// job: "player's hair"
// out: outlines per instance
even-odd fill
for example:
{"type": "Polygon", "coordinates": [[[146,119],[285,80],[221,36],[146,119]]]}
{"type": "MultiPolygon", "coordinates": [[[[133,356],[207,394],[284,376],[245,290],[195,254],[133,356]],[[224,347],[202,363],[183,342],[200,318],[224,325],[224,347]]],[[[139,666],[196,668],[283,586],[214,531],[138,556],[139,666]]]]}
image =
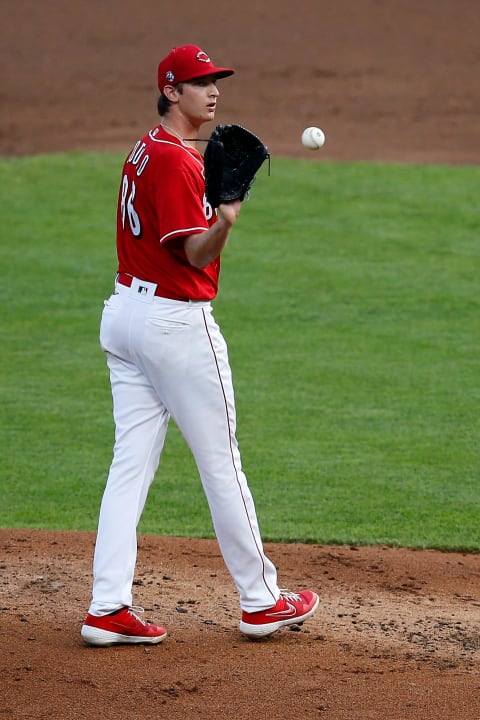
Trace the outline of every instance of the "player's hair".
{"type": "MultiPolygon", "coordinates": [[[[163,91],[158,99],[157,105],[158,113],[161,116],[167,114],[170,107],[172,103],[166,96],[163,91]]],[[[181,95],[183,91],[183,83],[179,83],[175,86],[177,89],[181,95]]]]}

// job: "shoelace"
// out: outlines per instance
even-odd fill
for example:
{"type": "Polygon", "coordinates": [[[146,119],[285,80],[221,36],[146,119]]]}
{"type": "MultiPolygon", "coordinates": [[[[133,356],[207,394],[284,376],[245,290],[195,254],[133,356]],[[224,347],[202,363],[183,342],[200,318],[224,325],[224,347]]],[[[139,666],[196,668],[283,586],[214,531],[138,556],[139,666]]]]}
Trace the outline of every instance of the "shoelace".
{"type": "Polygon", "coordinates": [[[280,589],[280,597],[286,600],[290,600],[297,601],[301,600],[301,596],[297,593],[289,591],[286,589],[280,589]]]}
{"type": "Polygon", "coordinates": [[[145,611],[143,607],[139,606],[133,606],[129,608],[128,609],[128,613],[137,620],[143,625],[146,627],[147,623],[143,618],[139,617],[137,613],[144,613],[145,611]]]}

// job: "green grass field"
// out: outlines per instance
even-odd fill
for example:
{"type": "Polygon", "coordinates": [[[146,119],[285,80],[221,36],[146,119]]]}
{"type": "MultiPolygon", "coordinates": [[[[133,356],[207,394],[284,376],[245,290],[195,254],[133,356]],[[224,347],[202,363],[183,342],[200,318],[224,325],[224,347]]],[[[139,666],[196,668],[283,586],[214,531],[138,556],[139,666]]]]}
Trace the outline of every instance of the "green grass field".
{"type": "MultiPolygon", "coordinates": [[[[270,178],[263,168],[224,254],[221,288],[214,310],[229,344],[237,397],[239,439],[245,467],[254,495],[265,540],[397,545],[478,551],[480,547],[479,429],[480,391],[480,260],[479,167],[459,167],[346,164],[273,158],[270,178]]],[[[0,160],[2,300],[0,526],[94,530],[113,443],[110,392],[104,359],[98,345],[98,327],[103,300],[111,291],[115,269],[114,228],[117,187],[123,158],[117,154],[72,154],[0,160]]],[[[212,537],[212,526],[192,458],[173,424],[140,527],[142,533],[212,537]]]]}

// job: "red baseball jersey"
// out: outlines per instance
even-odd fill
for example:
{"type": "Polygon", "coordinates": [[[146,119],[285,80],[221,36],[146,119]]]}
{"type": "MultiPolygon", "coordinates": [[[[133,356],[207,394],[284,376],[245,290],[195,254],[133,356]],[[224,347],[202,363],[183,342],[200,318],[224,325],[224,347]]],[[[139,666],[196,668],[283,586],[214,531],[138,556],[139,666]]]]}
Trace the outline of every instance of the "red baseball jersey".
{"type": "Polygon", "coordinates": [[[117,215],[117,252],[120,271],[158,285],[156,294],[175,299],[210,300],[217,295],[220,264],[219,257],[203,269],[197,269],[189,264],[183,246],[183,240],[186,236],[204,232],[216,221],[216,216],[205,197],[204,165],[202,156],[196,149],[183,145],[180,140],[168,133],[159,125],[138,141],[124,163],[119,193],[117,215]]]}

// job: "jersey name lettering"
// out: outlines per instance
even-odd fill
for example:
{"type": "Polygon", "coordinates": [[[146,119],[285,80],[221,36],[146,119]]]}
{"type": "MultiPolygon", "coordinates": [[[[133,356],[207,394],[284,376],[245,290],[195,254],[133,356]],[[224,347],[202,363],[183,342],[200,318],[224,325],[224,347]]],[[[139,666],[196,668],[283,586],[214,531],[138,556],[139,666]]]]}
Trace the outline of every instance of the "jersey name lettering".
{"type": "Polygon", "coordinates": [[[149,161],[150,157],[148,154],[144,155],[146,147],[146,143],[139,140],[135,145],[126,162],[132,163],[136,168],[136,174],[138,178],[141,175],[149,161]]]}

